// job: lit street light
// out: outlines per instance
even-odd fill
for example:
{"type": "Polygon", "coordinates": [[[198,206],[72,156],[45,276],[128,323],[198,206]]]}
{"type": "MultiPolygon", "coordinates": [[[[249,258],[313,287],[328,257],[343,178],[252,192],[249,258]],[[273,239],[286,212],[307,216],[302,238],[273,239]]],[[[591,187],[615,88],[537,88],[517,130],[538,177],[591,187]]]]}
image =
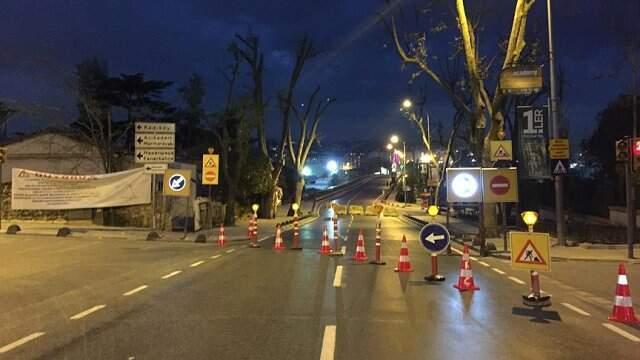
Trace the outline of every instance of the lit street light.
{"type": "Polygon", "coordinates": [[[412,101],[409,99],[405,99],[402,104],[402,106],[404,109],[408,109],[412,107],[412,101]]]}
{"type": "MultiPolygon", "coordinates": [[[[406,163],[407,159],[406,152],[406,144],[403,140],[403,149],[402,153],[403,159],[403,175],[402,179],[403,181],[402,183],[404,195],[404,198],[405,208],[407,204],[407,198],[406,179],[407,175],[406,168],[406,163]]],[[[397,144],[400,140],[398,136],[393,134],[390,138],[391,145],[392,144],[397,144]]],[[[408,100],[405,100],[405,104],[406,102],[408,100]]]]}
{"type": "Polygon", "coordinates": [[[390,138],[391,145],[392,144],[397,144],[399,141],[399,137],[396,135],[392,135],[390,138]]]}
{"type": "Polygon", "coordinates": [[[388,145],[387,143],[386,149],[390,151],[393,150],[393,145],[389,143],[388,145]]]}

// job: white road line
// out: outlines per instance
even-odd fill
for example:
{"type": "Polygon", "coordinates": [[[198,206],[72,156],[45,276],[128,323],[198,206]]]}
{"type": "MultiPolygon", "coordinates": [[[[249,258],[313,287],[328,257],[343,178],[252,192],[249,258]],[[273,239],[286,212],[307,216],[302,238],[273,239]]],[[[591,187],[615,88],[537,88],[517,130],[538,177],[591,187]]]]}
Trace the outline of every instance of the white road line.
{"type": "Polygon", "coordinates": [[[0,348],[0,354],[9,352],[10,351],[35,339],[44,335],[45,335],[45,332],[36,332],[34,333],[29,335],[13,342],[4,346],[0,348]]]}
{"type": "Polygon", "coordinates": [[[335,347],[336,333],[336,325],[327,325],[324,332],[320,360],[333,360],[334,358],[335,347]]]}
{"type": "Polygon", "coordinates": [[[504,275],[505,273],[505,272],[501,270],[496,268],[492,268],[492,270],[499,274],[504,275]]]}
{"type": "Polygon", "coordinates": [[[486,267],[490,267],[490,264],[487,263],[483,261],[478,261],[479,264],[484,266],[486,267]]]}
{"type": "Polygon", "coordinates": [[[127,292],[123,293],[123,296],[130,296],[136,293],[144,290],[149,287],[147,286],[149,285],[143,285],[141,286],[140,286],[127,292]]]}
{"type": "Polygon", "coordinates": [[[603,326],[616,333],[634,342],[640,342],[640,338],[639,338],[616,326],[608,323],[602,323],[603,326]]]}
{"type": "Polygon", "coordinates": [[[474,261],[478,261],[478,259],[476,257],[470,256],[470,259],[474,261]]]}
{"type": "Polygon", "coordinates": [[[508,278],[513,281],[521,285],[525,285],[526,283],[518,278],[511,276],[508,277],[508,278]]]}
{"type": "Polygon", "coordinates": [[[342,265],[338,265],[336,268],[333,285],[336,289],[337,288],[341,287],[342,277],[343,267],[342,265]]]}
{"type": "Polygon", "coordinates": [[[463,253],[463,252],[453,247],[452,246],[452,251],[456,252],[458,254],[462,255],[463,253]]]}
{"type": "Polygon", "coordinates": [[[234,252],[236,250],[234,249],[230,249],[225,252],[229,254],[234,252]]]}
{"type": "Polygon", "coordinates": [[[591,314],[575,306],[565,302],[562,302],[561,304],[569,309],[574,311],[582,315],[587,316],[591,316],[591,314]]]}
{"type": "Polygon", "coordinates": [[[216,255],[214,255],[209,258],[212,259],[216,259],[222,256],[219,254],[216,255]]]}
{"type": "Polygon", "coordinates": [[[181,270],[177,270],[163,276],[162,275],[162,279],[168,279],[181,273],[182,272],[181,270]]]}
{"type": "Polygon", "coordinates": [[[102,304],[103,305],[98,305],[86,310],[76,314],[70,317],[70,320],[77,320],[85,317],[106,307],[106,305],[102,304]]]}
{"type": "Polygon", "coordinates": [[[191,264],[190,267],[196,267],[204,263],[206,261],[198,261],[196,262],[191,264]]]}
{"type": "Polygon", "coordinates": [[[346,246],[342,246],[341,248],[341,252],[343,255],[346,254],[346,246]]]}

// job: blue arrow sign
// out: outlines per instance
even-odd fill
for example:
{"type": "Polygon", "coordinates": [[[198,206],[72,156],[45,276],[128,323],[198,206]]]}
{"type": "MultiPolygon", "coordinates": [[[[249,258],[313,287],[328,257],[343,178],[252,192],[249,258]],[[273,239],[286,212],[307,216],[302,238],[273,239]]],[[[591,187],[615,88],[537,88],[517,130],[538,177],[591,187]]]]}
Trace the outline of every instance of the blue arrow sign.
{"type": "Polygon", "coordinates": [[[420,241],[422,245],[425,249],[433,254],[438,254],[445,250],[448,246],[450,241],[450,235],[446,227],[440,224],[436,223],[431,223],[426,225],[421,229],[420,234],[420,241]]]}

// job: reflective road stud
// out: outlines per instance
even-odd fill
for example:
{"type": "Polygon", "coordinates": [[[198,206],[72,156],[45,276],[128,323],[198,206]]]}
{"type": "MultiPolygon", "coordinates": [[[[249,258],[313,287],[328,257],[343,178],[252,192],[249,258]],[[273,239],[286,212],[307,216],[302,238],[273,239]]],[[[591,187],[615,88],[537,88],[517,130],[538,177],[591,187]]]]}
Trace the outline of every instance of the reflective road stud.
{"type": "Polygon", "coordinates": [[[375,243],[376,249],[375,260],[371,261],[370,264],[379,265],[386,265],[386,263],[382,261],[381,260],[381,222],[376,223],[376,245],[375,243]]]}

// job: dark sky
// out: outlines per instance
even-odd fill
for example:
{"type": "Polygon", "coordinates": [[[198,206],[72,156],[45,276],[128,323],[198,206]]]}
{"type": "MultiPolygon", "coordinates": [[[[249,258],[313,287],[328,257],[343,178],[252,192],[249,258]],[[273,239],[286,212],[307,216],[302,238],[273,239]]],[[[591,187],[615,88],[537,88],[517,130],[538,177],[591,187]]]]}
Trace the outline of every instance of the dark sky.
{"type": "MultiPolygon", "coordinates": [[[[408,122],[401,117],[398,111],[400,101],[407,93],[408,70],[401,71],[399,59],[388,45],[390,37],[376,20],[384,5],[383,0],[269,0],[192,0],[170,1],[153,0],[119,1],[22,0],[4,2],[0,19],[0,98],[60,109],[71,120],[75,109],[70,86],[74,65],[86,57],[97,56],[106,60],[111,74],[144,72],[148,78],[176,81],[168,98],[176,103],[175,91],[194,71],[204,76],[207,87],[207,111],[214,111],[221,102],[223,81],[218,71],[227,63],[225,48],[235,33],[251,30],[261,37],[266,57],[268,96],[273,99],[277,89],[285,85],[288,70],[292,64],[292,50],[296,40],[306,33],[312,36],[323,54],[312,62],[303,80],[302,95],[319,84],[323,95],[336,97],[338,101],[330,110],[321,130],[326,140],[379,139],[382,143],[391,132],[401,132],[408,138],[417,139],[408,122]]],[[[629,71],[621,60],[617,39],[628,30],[617,27],[622,23],[638,31],[638,0],[563,0],[555,1],[556,51],[566,79],[564,107],[574,140],[589,133],[597,113],[616,95],[630,88],[629,71]]],[[[511,22],[512,0],[487,0],[467,3],[486,7],[487,26],[480,40],[489,57],[495,53],[495,38],[506,35],[511,22]]],[[[450,103],[437,88],[430,86],[427,105],[434,119],[449,123],[452,113],[450,103]]],[[[531,28],[536,27],[545,36],[546,1],[538,0],[530,20],[531,28]]],[[[44,119],[29,120],[19,116],[10,131],[26,131],[48,125],[44,119]]],[[[434,51],[447,49],[446,41],[431,45],[434,51]]],[[[271,128],[277,129],[278,120],[271,111],[271,128]]]]}

